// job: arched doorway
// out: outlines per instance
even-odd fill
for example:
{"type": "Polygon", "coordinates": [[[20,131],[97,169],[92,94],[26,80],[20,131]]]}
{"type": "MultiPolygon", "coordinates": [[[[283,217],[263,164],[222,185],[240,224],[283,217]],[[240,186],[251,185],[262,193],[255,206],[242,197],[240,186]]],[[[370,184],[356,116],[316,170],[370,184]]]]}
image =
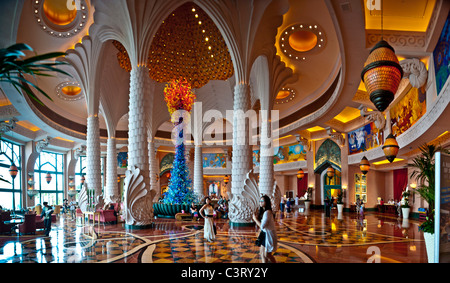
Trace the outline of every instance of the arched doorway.
{"type": "Polygon", "coordinates": [[[327,197],[336,199],[338,195],[342,190],[341,181],[341,148],[333,141],[327,138],[322,144],[319,148],[316,153],[315,160],[316,167],[314,171],[315,173],[320,175],[321,203],[324,204],[324,201],[327,197]],[[330,178],[327,175],[327,169],[331,167],[334,169],[334,176],[330,178]]]}

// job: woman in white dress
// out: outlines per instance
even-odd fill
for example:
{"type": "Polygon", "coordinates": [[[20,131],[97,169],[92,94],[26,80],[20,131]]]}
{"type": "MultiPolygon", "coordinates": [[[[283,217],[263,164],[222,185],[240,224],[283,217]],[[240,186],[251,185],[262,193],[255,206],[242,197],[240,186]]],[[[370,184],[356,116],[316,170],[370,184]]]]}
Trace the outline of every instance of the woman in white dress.
{"type": "Polygon", "coordinates": [[[210,203],[211,203],[210,197],[206,197],[205,201],[206,203],[199,211],[200,215],[205,219],[204,224],[204,238],[210,242],[214,241],[215,239],[214,223],[213,216],[214,210],[210,203]]]}
{"type": "Polygon", "coordinates": [[[261,228],[261,236],[257,239],[261,240],[260,253],[262,263],[265,263],[269,261],[272,263],[276,263],[275,256],[274,258],[273,254],[277,249],[277,235],[276,231],[274,215],[272,211],[271,203],[270,199],[267,195],[263,195],[260,200],[260,204],[262,216],[258,215],[258,211],[254,213],[253,218],[257,226],[261,228]]]}

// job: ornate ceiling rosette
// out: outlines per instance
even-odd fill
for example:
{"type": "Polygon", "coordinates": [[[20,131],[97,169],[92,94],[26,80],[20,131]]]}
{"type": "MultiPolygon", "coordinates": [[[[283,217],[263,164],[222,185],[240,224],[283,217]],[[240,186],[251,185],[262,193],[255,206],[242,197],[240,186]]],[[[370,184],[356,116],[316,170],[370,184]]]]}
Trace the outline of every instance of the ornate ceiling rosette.
{"type": "Polygon", "coordinates": [[[61,99],[65,101],[77,101],[84,98],[80,83],[69,81],[68,82],[64,82],[56,86],[56,90],[57,96],[61,99]]]}
{"type": "Polygon", "coordinates": [[[80,33],[80,31],[84,29],[89,16],[88,11],[88,7],[85,0],[66,1],[58,0],[33,0],[33,12],[37,22],[42,28],[46,32],[54,37],[63,38],[71,37],[80,33]]]}
{"type": "Polygon", "coordinates": [[[276,97],[275,103],[278,104],[282,104],[287,103],[293,100],[296,95],[296,91],[294,89],[287,87],[283,87],[278,93],[276,97]]]}
{"type": "Polygon", "coordinates": [[[279,44],[282,51],[284,55],[293,60],[297,60],[301,61],[307,59],[307,55],[316,53],[324,49],[326,42],[325,34],[321,28],[316,24],[295,24],[288,27],[283,31],[281,36],[279,40],[279,44]]]}

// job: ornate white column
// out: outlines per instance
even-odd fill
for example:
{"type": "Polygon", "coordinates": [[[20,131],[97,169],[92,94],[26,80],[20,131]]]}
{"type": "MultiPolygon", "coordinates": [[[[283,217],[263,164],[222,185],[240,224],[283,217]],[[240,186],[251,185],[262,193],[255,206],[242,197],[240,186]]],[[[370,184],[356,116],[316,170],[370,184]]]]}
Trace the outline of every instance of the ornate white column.
{"type": "Polygon", "coordinates": [[[239,84],[235,86],[234,104],[233,139],[233,145],[232,174],[232,186],[231,190],[233,194],[238,193],[242,190],[246,174],[252,169],[252,154],[251,147],[249,144],[249,132],[247,119],[243,119],[244,116],[238,115],[238,111],[244,114],[250,109],[250,89],[248,84],[239,84]]]}
{"type": "Polygon", "coordinates": [[[159,166],[158,161],[156,157],[156,153],[157,149],[156,149],[154,141],[152,140],[153,141],[149,141],[148,145],[149,155],[149,162],[150,172],[149,170],[150,178],[150,186],[153,191],[155,191],[155,197],[157,200],[160,196],[159,177],[159,166]]]}
{"type": "Polygon", "coordinates": [[[144,226],[151,225],[153,217],[152,201],[155,193],[151,189],[149,173],[149,159],[147,131],[145,105],[147,105],[145,99],[145,92],[150,90],[151,82],[148,74],[149,70],[146,66],[134,66],[131,72],[130,81],[129,117],[128,170],[126,171],[125,186],[125,224],[131,226],[144,226]]]}
{"type": "Polygon", "coordinates": [[[204,197],[203,178],[202,146],[200,145],[195,145],[194,160],[194,175],[193,184],[194,192],[200,200],[204,197]]]}
{"type": "Polygon", "coordinates": [[[95,192],[94,196],[97,204],[102,205],[102,192],[101,169],[101,162],[100,157],[101,153],[100,146],[100,139],[99,118],[97,114],[91,115],[87,118],[87,131],[86,154],[86,158],[87,162],[86,169],[86,185],[89,190],[94,190],[95,192]],[[99,202],[97,202],[97,197],[100,197],[99,202]]]}
{"type": "Polygon", "coordinates": [[[116,145],[116,141],[115,137],[109,137],[107,141],[107,147],[106,170],[106,174],[105,197],[105,201],[110,202],[116,202],[120,200],[118,188],[117,175],[117,158],[116,145]]]}
{"type": "Polygon", "coordinates": [[[252,218],[253,210],[256,209],[258,195],[255,177],[253,174],[248,175],[252,169],[252,148],[249,141],[249,124],[244,115],[250,108],[250,88],[248,84],[244,83],[235,86],[233,128],[232,169],[231,192],[232,197],[230,202],[229,215],[230,221],[235,224],[252,223],[252,218]],[[250,194],[251,198],[249,199],[250,194]]]}
{"type": "Polygon", "coordinates": [[[259,186],[260,193],[271,197],[273,193],[274,185],[274,180],[273,149],[272,144],[271,121],[267,117],[263,118],[260,114],[261,121],[260,151],[259,186]]]}

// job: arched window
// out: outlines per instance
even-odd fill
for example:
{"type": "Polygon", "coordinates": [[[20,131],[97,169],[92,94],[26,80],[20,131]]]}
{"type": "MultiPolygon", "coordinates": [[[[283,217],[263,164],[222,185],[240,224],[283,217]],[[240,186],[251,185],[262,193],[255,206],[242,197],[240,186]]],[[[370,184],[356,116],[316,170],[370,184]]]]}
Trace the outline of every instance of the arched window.
{"type": "Polygon", "coordinates": [[[87,163],[86,156],[80,156],[76,165],[75,170],[75,187],[78,192],[80,192],[82,185],[81,181],[82,177],[86,175],[86,167],[87,163]]]}
{"type": "Polygon", "coordinates": [[[47,202],[52,205],[62,204],[64,195],[64,155],[61,154],[42,151],[36,161],[34,171],[35,189],[39,189],[39,194],[35,197],[36,204],[42,204],[43,202],[47,202]]]}
{"type": "Polygon", "coordinates": [[[1,140],[0,143],[0,174],[2,178],[10,182],[0,181],[0,205],[5,209],[11,210],[12,209],[18,210],[22,208],[22,200],[21,196],[22,192],[21,177],[21,146],[7,141],[1,140]],[[9,169],[13,163],[18,169],[17,177],[14,179],[10,176],[9,169]]]}

